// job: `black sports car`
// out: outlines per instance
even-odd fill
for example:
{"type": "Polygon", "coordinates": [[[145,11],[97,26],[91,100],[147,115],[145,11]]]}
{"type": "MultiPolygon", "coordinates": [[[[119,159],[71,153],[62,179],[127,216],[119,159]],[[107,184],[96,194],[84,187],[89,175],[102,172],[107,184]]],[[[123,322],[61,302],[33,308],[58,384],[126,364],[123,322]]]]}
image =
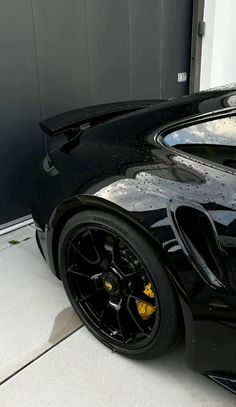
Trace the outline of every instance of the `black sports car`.
{"type": "Polygon", "coordinates": [[[79,109],[50,118],[41,123],[45,136],[46,152],[33,201],[33,216],[38,230],[36,235],[39,247],[53,273],[62,281],[71,303],[85,325],[103,343],[122,354],[134,358],[148,358],[157,357],[175,345],[181,332],[185,332],[187,361],[189,365],[236,393],[236,140],[236,87],[232,87],[202,92],[176,100],[158,100],[115,103],[79,109]]]}

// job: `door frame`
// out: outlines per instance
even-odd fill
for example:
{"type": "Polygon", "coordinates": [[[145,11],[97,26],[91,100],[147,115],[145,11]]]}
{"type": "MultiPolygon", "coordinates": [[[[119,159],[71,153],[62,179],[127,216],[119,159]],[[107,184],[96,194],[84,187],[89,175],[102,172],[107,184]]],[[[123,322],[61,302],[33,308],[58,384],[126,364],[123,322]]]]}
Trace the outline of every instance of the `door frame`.
{"type": "Polygon", "coordinates": [[[199,92],[200,88],[201,61],[202,51],[202,39],[205,33],[204,11],[205,5],[205,0],[193,0],[193,4],[192,27],[191,49],[190,62],[190,72],[189,89],[189,93],[199,92]]]}

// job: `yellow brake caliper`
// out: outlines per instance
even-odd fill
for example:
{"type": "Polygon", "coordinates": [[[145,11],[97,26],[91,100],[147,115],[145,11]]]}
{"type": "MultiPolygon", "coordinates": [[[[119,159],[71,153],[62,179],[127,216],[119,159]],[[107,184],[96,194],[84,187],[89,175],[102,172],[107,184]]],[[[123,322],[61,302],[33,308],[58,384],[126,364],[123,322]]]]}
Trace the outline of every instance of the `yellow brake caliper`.
{"type": "MultiPolygon", "coordinates": [[[[149,319],[154,312],[156,311],[155,307],[143,302],[137,300],[136,303],[138,311],[142,319],[145,320],[149,319]]],[[[142,292],[146,295],[151,298],[154,298],[155,296],[155,295],[152,289],[151,283],[149,281],[149,283],[145,285],[145,290],[142,292]]]]}

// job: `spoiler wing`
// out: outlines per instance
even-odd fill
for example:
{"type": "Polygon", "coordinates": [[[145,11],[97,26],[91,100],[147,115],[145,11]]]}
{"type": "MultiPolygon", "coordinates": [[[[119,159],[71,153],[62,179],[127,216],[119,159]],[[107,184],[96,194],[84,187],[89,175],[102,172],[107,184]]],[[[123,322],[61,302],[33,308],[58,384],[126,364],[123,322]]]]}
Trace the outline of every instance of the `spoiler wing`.
{"type": "Polygon", "coordinates": [[[68,129],[75,127],[81,127],[81,129],[89,127],[110,118],[144,108],[145,108],[154,106],[165,100],[156,99],[158,100],[145,100],[131,101],[112,103],[91,106],[78,109],[66,112],[52,117],[40,122],[40,126],[44,133],[51,137],[56,136],[62,133],[68,129]]]}

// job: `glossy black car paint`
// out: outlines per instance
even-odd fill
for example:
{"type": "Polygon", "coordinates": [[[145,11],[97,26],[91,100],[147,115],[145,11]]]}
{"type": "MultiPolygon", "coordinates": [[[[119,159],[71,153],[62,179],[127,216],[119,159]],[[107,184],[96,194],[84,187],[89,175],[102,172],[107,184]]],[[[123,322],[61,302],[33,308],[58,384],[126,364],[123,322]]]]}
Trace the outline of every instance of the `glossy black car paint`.
{"type": "MultiPolygon", "coordinates": [[[[236,393],[236,260],[236,175],[235,170],[189,156],[185,153],[165,146],[160,135],[180,125],[183,126],[215,117],[225,117],[236,113],[236,87],[200,93],[177,100],[161,102],[102,122],[97,122],[89,128],[84,120],[82,129],[74,119],[72,127],[68,114],[44,123],[44,131],[59,122],[58,133],[62,122],[62,135],[55,137],[56,145],[48,157],[52,171],[45,171],[45,165],[42,166],[33,201],[33,216],[39,228],[37,233],[45,258],[53,272],[58,276],[57,247],[60,232],[67,219],[76,212],[85,208],[100,208],[118,213],[122,217],[136,223],[155,240],[162,252],[162,257],[176,290],[181,306],[185,325],[187,362],[192,368],[205,374],[236,393]],[[205,215],[210,223],[218,252],[219,265],[218,269],[211,270],[192,248],[182,232],[176,217],[178,207],[194,208],[205,215]]],[[[203,237],[199,225],[199,240],[203,237]]]]}

